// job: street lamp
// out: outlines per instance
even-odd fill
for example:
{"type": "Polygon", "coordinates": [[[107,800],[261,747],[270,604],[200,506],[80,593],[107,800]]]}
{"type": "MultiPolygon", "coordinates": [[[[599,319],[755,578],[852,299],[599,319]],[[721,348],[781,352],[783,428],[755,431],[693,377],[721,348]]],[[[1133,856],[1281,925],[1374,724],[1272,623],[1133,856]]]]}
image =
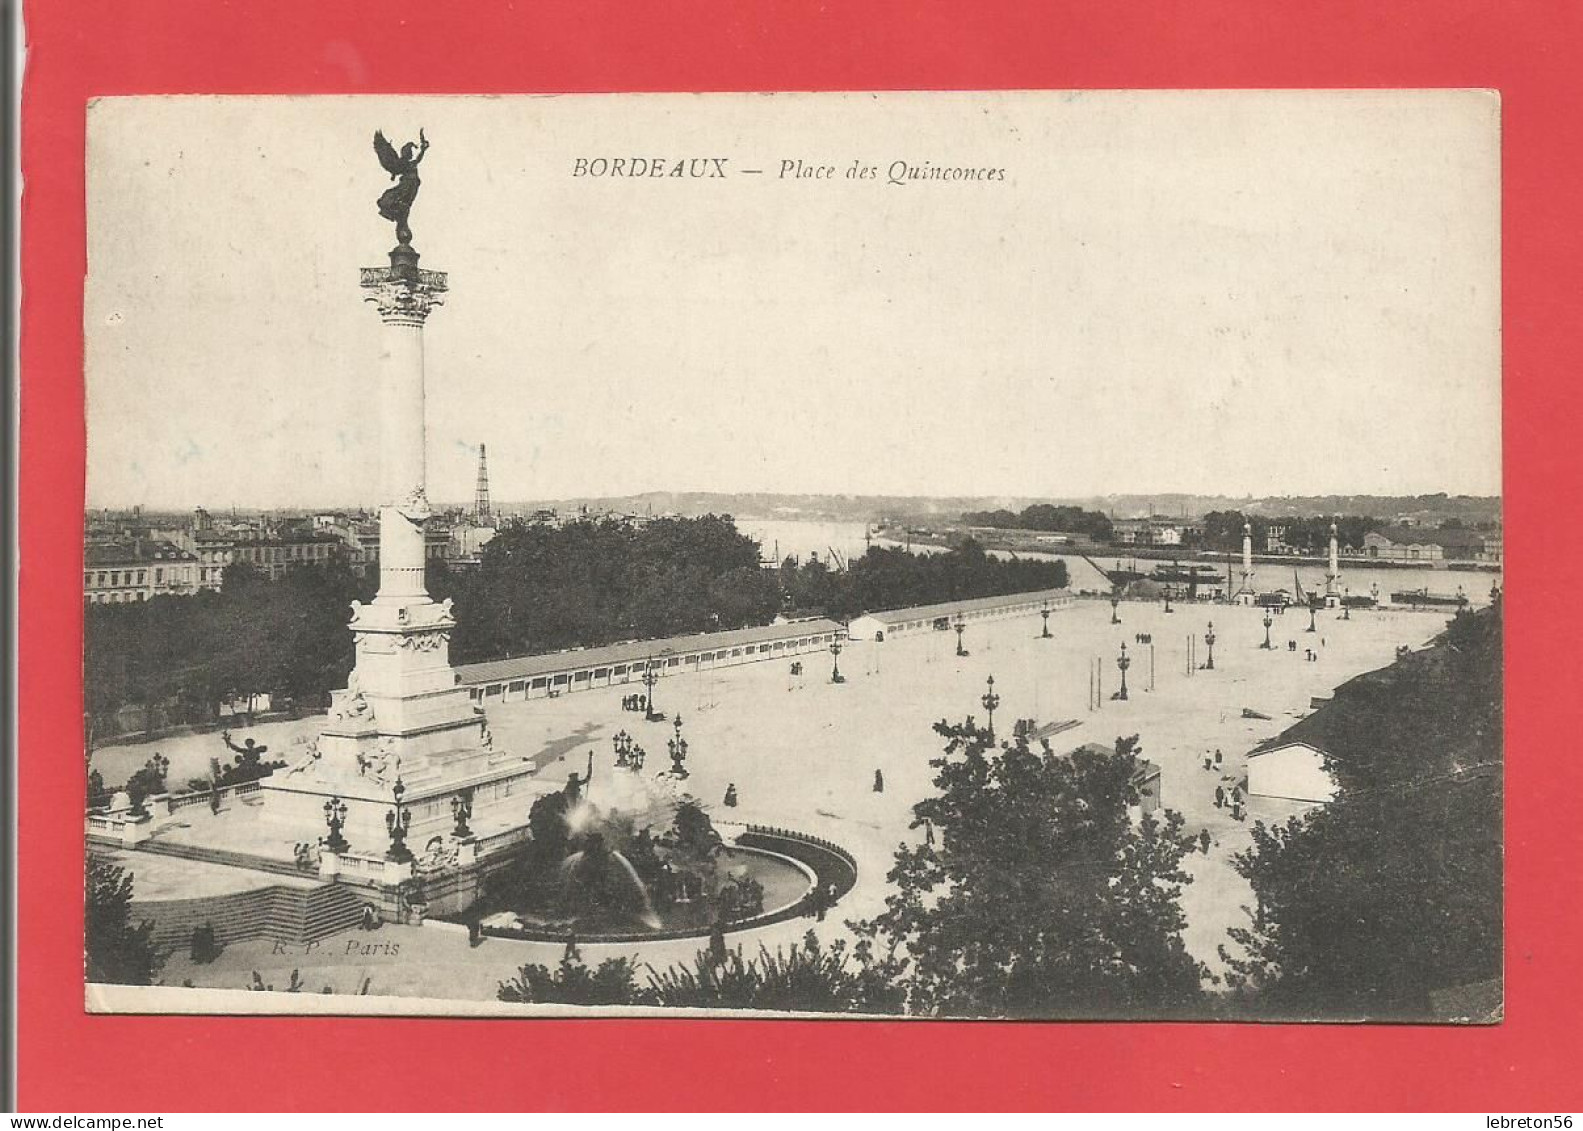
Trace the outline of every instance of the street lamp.
{"type": "Polygon", "coordinates": [[[645,688],[645,719],[652,721],[657,717],[654,708],[653,692],[659,677],[660,662],[651,656],[646,660],[643,673],[640,682],[645,688]]]}
{"type": "Polygon", "coordinates": [[[993,715],[995,710],[1001,702],[1001,697],[994,692],[994,678],[991,674],[987,680],[987,693],[981,697],[981,702],[988,714],[988,734],[990,741],[994,742],[993,715]]]}
{"type": "Polygon", "coordinates": [[[472,798],[472,790],[468,789],[461,794],[453,796],[450,800],[450,805],[455,823],[453,834],[457,839],[465,839],[473,837],[473,833],[468,824],[473,811],[472,798]]]}
{"type": "Polygon", "coordinates": [[[1312,633],[1317,632],[1315,620],[1316,616],[1316,607],[1311,601],[1309,606],[1310,616],[1310,624],[1305,632],[1312,633]]]}
{"type": "Polygon", "coordinates": [[[1042,628],[1041,639],[1050,639],[1051,635],[1048,625],[1049,617],[1052,611],[1047,599],[1042,603],[1040,611],[1043,622],[1042,628]]]}
{"type": "Polygon", "coordinates": [[[340,797],[335,796],[325,803],[324,808],[329,834],[325,841],[324,848],[332,853],[344,853],[351,847],[342,834],[347,814],[347,807],[340,797]]]}
{"type": "Polygon", "coordinates": [[[1113,593],[1110,599],[1112,607],[1112,625],[1118,625],[1122,623],[1119,617],[1119,595],[1113,593]]]}
{"type": "Polygon", "coordinates": [[[1126,644],[1122,642],[1117,663],[1121,679],[1120,688],[1116,695],[1117,699],[1124,701],[1129,699],[1126,678],[1126,673],[1132,662],[1127,655],[1126,644]]]}
{"type": "Polygon", "coordinates": [[[842,650],[841,636],[837,634],[831,641],[829,648],[833,659],[832,673],[829,681],[834,684],[844,683],[845,679],[839,671],[839,656],[842,650]]]}
{"type": "Polygon", "coordinates": [[[1260,647],[1266,650],[1272,650],[1273,647],[1270,636],[1270,630],[1273,622],[1271,611],[1266,607],[1263,619],[1263,623],[1265,630],[1265,638],[1260,647]]]}
{"type": "Polygon", "coordinates": [[[678,778],[685,778],[689,776],[684,764],[687,756],[688,744],[681,732],[682,721],[679,715],[674,720],[675,735],[668,741],[672,762],[672,775],[678,778]]]}
{"type": "Polygon", "coordinates": [[[963,646],[963,634],[965,630],[965,617],[960,611],[956,616],[953,622],[953,627],[956,633],[957,638],[956,647],[956,656],[963,657],[969,655],[963,646]]]}
{"type": "Polygon", "coordinates": [[[415,858],[405,842],[406,835],[410,827],[412,816],[411,811],[402,804],[402,798],[407,790],[399,775],[393,787],[394,809],[386,813],[385,818],[391,843],[386,855],[387,860],[397,863],[409,863],[415,858]]]}
{"type": "Polygon", "coordinates": [[[1167,586],[1164,591],[1164,608],[1163,613],[1170,614],[1174,612],[1171,606],[1171,597],[1170,590],[1167,586]]]}
{"type": "Polygon", "coordinates": [[[1213,649],[1216,638],[1213,628],[1213,623],[1211,620],[1208,624],[1206,633],[1204,639],[1208,649],[1208,656],[1205,668],[1207,670],[1214,670],[1213,653],[1213,649]]]}

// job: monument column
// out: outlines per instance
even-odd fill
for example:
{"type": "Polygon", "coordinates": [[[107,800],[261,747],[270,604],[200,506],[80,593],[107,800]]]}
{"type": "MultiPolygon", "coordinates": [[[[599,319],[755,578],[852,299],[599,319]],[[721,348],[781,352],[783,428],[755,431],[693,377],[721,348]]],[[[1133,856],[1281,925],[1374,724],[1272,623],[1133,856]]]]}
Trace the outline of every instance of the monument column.
{"type": "Polygon", "coordinates": [[[1252,541],[1251,522],[1245,522],[1242,547],[1242,583],[1238,596],[1245,601],[1250,603],[1253,599],[1252,580],[1253,576],[1252,541]]]}
{"type": "Polygon", "coordinates": [[[418,269],[418,253],[405,243],[390,251],[390,268],[364,268],[361,283],[367,301],[376,304],[383,324],[381,347],[381,440],[383,504],[380,511],[380,585],[375,604],[406,606],[429,602],[424,580],[425,554],[424,526],[431,513],[426,496],[425,445],[425,389],[423,329],[429,311],[443,303],[447,285],[445,273],[418,269]]]}
{"type": "Polygon", "coordinates": [[[1336,522],[1332,522],[1330,529],[1330,534],[1328,550],[1328,571],[1326,579],[1326,594],[1330,604],[1334,604],[1339,596],[1339,575],[1338,528],[1336,522]]]}
{"type": "MultiPolygon", "coordinates": [[[[535,772],[532,761],[494,748],[484,715],[449,663],[449,637],[456,624],[449,601],[433,602],[425,586],[425,525],[431,514],[426,495],[424,326],[431,311],[444,302],[448,284],[444,273],[420,270],[407,217],[418,190],[417,166],[428,146],[420,131],[420,141],[397,150],[378,132],[373,145],[383,167],[396,183],[379,196],[378,213],[396,224],[398,245],[388,253],[388,266],[362,268],[359,287],[381,317],[376,406],[381,445],[379,589],[371,605],[353,601],[349,624],[357,657],[345,688],[334,691],[320,734],[296,763],[263,783],[270,817],[311,842],[327,827],[339,843],[325,867],[345,873],[352,856],[388,856],[412,845],[452,839],[453,800],[464,802],[494,828],[511,815],[512,793],[535,772]]],[[[379,882],[387,884],[411,875],[410,863],[398,867],[386,859],[379,882]]]]}

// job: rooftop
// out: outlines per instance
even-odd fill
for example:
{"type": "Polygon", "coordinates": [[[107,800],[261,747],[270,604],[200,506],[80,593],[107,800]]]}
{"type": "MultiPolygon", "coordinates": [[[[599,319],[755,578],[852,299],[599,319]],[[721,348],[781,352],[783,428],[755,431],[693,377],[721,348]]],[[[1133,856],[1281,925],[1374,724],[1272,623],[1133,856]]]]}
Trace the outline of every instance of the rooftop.
{"type": "Polygon", "coordinates": [[[169,542],[157,540],[134,539],[130,541],[92,543],[85,546],[85,565],[92,567],[100,567],[161,561],[196,561],[193,555],[182,550],[169,542]]]}
{"type": "Polygon", "coordinates": [[[915,619],[931,619],[956,613],[1000,608],[1008,605],[1047,600],[1065,599],[1071,596],[1070,589],[1050,589],[1044,590],[966,599],[906,608],[867,612],[865,616],[887,623],[915,619]]]}
{"type": "Polygon", "coordinates": [[[681,654],[793,639],[814,635],[845,631],[841,625],[831,620],[821,618],[781,625],[758,626],[710,633],[701,633],[642,641],[632,641],[589,648],[496,660],[457,666],[456,671],[463,685],[477,685],[636,661],[669,653],[681,654]]]}

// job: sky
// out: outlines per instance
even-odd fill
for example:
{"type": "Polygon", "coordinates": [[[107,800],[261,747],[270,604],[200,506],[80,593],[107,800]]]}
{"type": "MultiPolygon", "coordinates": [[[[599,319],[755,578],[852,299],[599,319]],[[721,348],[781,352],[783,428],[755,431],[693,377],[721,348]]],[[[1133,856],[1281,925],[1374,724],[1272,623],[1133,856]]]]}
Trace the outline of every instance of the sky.
{"type": "Polygon", "coordinates": [[[426,324],[429,497],[445,503],[471,498],[479,443],[486,443],[496,501],[680,491],[1071,497],[1117,493],[1500,493],[1499,104],[1493,93],[1442,91],[569,96],[377,98],[109,98],[89,107],[87,338],[88,505],[156,508],[337,506],[379,502],[378,315],[358,288],[358,267],[381,265],[395,238],[373,203],[389,183],[369,144],[376,127],[400,144],[424,129],[431,143],[411,221],[423,267],[449,272],[450,295],[426,324]],[[721,159],[717,178],[577,176],[579,159],[721,159]],[[968,180],[890,180],[895,164],[1002,172],[968,180]],[[829,176],[781,176],[795,162],[829,176]]]}

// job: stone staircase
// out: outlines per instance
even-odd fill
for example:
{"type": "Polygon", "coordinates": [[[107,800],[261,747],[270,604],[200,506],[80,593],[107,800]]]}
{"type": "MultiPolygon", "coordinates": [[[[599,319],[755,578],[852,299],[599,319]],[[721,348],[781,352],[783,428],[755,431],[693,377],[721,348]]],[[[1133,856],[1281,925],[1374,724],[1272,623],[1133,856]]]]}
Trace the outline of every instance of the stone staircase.
{"type": "Polygon", "coordinates": [[[357,886],[332,880],[320,880],[315,874],[302,872],[291,863],[239,852],[153,839],[138,845],[136,851],[292,877],[302,882],[292,885],[270,884],[246,890],[192,898],[144,901],[133,899],[133,918],[153,920],[155,945],[168,950],[182,950],[189,946],[193,929],[207,924],[213,927],[220,945],[260,938],[289,943],[307,943],[358,925],[367,895],[357,886]]]}
{"type": "Polygon", "coordinates": [[[155,944],[164,950],[181,951],[189,947],[193,929],[206,925],[214,927],[217,941],[223,946],[251,939],[263,938],[284,943],[308,943],[358,925],[364,901],[356,888],[329,881],[310,888],[271,886],[238,892],[176,900],[134,901],[131,911],[135,920],[153,920],[155,944]]]}

